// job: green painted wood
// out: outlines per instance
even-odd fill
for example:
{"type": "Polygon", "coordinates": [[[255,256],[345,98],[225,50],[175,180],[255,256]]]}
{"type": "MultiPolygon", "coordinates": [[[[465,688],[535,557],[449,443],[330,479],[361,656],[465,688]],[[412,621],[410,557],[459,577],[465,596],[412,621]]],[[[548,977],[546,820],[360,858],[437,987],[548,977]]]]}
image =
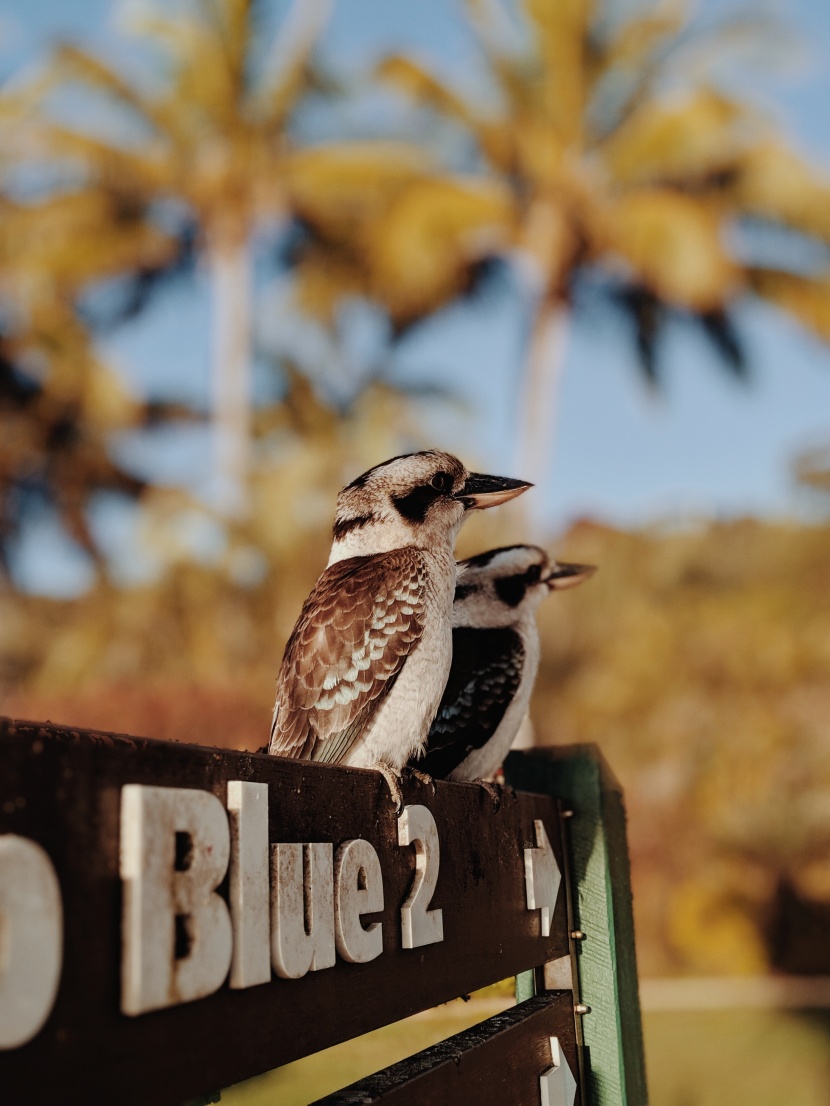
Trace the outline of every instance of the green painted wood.
{"type": "Polygon", "coordinates": [[[520,1003],[529,999],[536,995],[536,975],[535,970],[531,970],[518,974],[515,978],[515,990],[516,1002],[520,1003]]]}
{"type": "Polygon", "coordinates": [[[646,1106],[647,1093],[634,938],[632,900],[624,802],[621,788],[597,747],[582,745],[510,753],[505,766],[506,781],[517,790],[546,793],[562,800],[574,813],[570,821],[572,879],[576,889],[576,924],[586,935],[578,950],[581,1001],[592,1008],[582,1019],[589,1106],[646,1106]]]}

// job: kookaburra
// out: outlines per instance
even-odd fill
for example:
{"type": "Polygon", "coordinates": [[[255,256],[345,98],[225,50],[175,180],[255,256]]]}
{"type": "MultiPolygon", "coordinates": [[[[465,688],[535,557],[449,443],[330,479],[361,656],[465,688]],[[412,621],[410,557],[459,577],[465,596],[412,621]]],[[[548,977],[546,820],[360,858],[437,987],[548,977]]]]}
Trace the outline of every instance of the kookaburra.
{"type": "Polygon", "coordinates": [[[329,563],[306,601],[287,644],[279,673],[269,748],[270,754],[381,769],[400,804],[395,777],[423,747],[449,675],[452,652],[452,608],[456,585],[455,539],[469,512],[507,502],[531,486],[526,482],[468,472],[458,458],[438,450],[396,457],[360,475],[339,493],[329,563]]]}
{"type": "Polygon", "coordinates": [[[492,779],[504,760],[527,711],[539,661],[539,638],[535,615],[540,603],[551,591],[573,587],[593,575],[594,566],[552,562],[541,548],[525,544],[489,551],[459,563],[453,610],[453,654],[450,674],[423,753],[412,765],[434,778],[467,781],[492,779]]]}

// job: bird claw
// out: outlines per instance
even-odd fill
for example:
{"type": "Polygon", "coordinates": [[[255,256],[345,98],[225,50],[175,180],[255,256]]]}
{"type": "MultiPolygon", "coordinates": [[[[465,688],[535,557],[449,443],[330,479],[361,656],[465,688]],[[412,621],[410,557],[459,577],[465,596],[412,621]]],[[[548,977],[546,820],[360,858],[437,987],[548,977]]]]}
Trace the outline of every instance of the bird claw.
{"type": "Polygon", "coordinates": [[[485,790],[492,800],[497,811],[501,808],[502,800],[503,788],[499,785],[486,780],[482,779],[475,781],[481,788],[485,790]]]}
{"type": "Polygon", "coordinates": [[[400,815],[404,805],[403,795],[401,785],[401,776],[384,764],[377,764],[376,768],[384,778],[388,786],[395,809],[395,814],[400,815]]]}
{"type": "Polygon", "coordinates": [[[427,773],[410,766],[408,769],[409,774],[415,779],[419,781],[422,785],[429,788],[433,797],[436,793],[436,786],[435,779],[427,773]]]}

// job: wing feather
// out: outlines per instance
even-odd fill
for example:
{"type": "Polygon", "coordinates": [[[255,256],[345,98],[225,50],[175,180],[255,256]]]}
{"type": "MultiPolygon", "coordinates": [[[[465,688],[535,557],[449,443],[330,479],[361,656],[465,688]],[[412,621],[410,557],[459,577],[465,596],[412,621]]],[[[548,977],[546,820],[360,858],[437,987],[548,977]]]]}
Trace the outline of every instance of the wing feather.
{"type": "Polygon", "coordinates": [[[424,553],[411,547],[373,556],[349,558],[327,568],[306,601],[285,650],[279,676],[269,750],[271,754],[335,762],[341,761],[370,720],[397,677],[410,652],[417,646],[423,631],[427,573],[424,553]]]}
{"type": "Polygon", "coordinates": [[[446,778],[475,749],[482,748],[496,732],[521,682],[524,660],[524,649],[520,635],[511,628],[483,629],[460,627],[453,630],[453,659],[449,679],[428,737],[426,748],[418,767],[435,778],[446,778]]]}

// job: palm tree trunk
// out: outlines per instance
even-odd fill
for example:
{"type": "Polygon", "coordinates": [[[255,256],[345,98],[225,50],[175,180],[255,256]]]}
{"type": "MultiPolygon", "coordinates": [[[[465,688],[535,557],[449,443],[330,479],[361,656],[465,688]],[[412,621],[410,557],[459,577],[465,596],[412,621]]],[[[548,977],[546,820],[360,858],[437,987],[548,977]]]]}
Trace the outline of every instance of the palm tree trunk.
{"type": "Polygon", "coordinates": [[[550,483],[551,466],[562,374],[566,353],[570,314],[565,303],[548,296],[539,297],[533,316],[524,369],[521,377],[518,404],[515,449],[515,474],[521,478],[529,480],[538,486],[539,491],[525,499],[525,523],[530,529],[530,538],[542,539],[545,493],[550,483]]]}
{"type": "Polygon", "coordinates": [[[515,269],[523,298],[530,311],[530,329],[524,368],[520,379],[515,440],[515,472],[539,486],[537,493],[522,498],[517,505],[523,512],[522,522],[531,538],[543,540],[544,504],[550,481],[557,409],[568,334],[569,312],[567,293],[568,277],[578,244],[565,210],[555,195],[539,195],[528,206],[515,259],[515,269]]]}
{"type": "Polygon", "coordinates": [[[212,340],[213,460],[214,500],[221,512],[228,516],[243,516],[246,512],[251,450],[251,400],[252,308],[253,285],[248,244],[242,235],[213,240],[208,246],[207,257],[211,291],[212,340]]]}

